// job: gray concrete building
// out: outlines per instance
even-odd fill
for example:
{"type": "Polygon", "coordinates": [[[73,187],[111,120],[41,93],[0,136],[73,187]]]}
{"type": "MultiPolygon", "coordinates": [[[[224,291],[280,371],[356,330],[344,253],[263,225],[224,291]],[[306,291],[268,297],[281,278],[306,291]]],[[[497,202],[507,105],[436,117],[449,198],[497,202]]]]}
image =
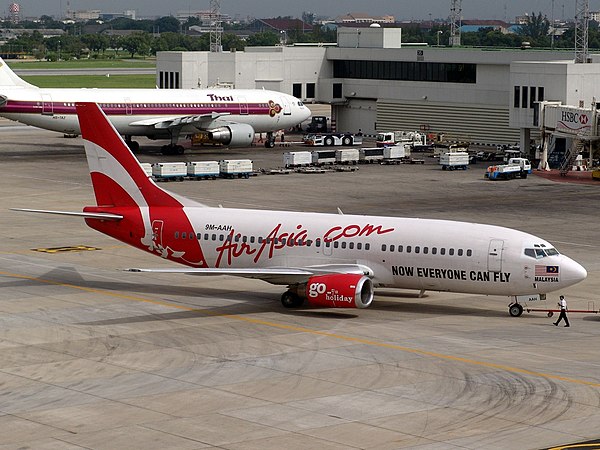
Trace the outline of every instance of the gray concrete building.
{"type": "Polygon", "coordinates": [[[573,64],[574,51],[524,49],[472,48],[457,48],[402,44],[400,28],[346,28],[338,29],[338,45],[303,45],[247,48],[243,51],[220,53],[198,52],[159,52],[157,60],[157,84],[163,88],[202,88],[219,86],[242,88],[261,88],[277,90],[294,95],[306,102],[328,103],[332,105],[332,118],[339,131],[362,131],[368,134],[383,130],[425,130],[431,133],[443,133],[447,138],[491,145],[520,142],[522,148],[528,148],[529,140],[539,140],[539,131],[534,121],[537,101],[552,100],[575,106],[589,105],[600,97],[600,67],[594,55],[590,64],[573,64]]]}

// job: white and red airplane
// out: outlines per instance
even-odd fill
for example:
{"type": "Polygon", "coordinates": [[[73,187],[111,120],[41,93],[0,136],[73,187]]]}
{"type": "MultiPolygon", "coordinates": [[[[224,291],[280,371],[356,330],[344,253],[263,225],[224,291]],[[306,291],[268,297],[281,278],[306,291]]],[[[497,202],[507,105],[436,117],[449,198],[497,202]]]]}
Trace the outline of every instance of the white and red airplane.
{"type": "Polygon", "coordinates": [[[166,269],[129,269],[133,271],[214,275],[221,274],[261,279],[274,284],[287,285],[288,289],[281,297],[285,307],[299,307],[305,300],[312,305],[341,308],[366,308],[372,303],[375,287],[384,287],[510,296],[516,296],[508,310],[512,316],[519,316],[523,310],[517,296],[534,296],[565,288],[586,279],[587,272],[581,265],[560,253],[548,242],[536,236],[504,227],[452,221],[406,218],[220,208],[209,207],[163,190],[149,178],[101,109],[95,103],[76,104],[97,205],[84,208],[83,212],[20,210],[82,216],[90,227],[130,245],[189,267],[166,269]]]}
{"type": "Polygon", "coordinates": [[[135,152],[140,145],[130,138],[134,136],[145,136],[151,139],[170,139],[170,144],[163,146],[163,153],[183,153],[184,148],[177,144],[179,137],[192,134],[204,133],[208,139],[231,147],[250,146],[256,133],[266,133],[265,147],[274,146],[274,131],[294,127],[310,117],[310,111],[298,98],[278,92],[258,89],[69,89],[62,88],[43,89],[27,83],[15,74],[0,57],[0,116],[29,125],[66,134],[81,134],[75,108],[75,102],[93,102],[99,104],[114,126],[135,152]]]}

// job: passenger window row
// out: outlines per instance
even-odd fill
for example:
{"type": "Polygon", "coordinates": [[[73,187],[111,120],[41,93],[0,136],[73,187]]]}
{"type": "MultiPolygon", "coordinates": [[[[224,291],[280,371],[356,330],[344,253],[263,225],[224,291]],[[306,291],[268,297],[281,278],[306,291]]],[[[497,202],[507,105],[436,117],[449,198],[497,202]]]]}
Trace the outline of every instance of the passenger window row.
{"type": "Polygon", "coordinates": [[[405,245],[386,244],[382,244],[381,249],[382,251],[404,253],[424,254],[425,255],[429,254],[433,255],[450,256],[465,256],[470,257],[474,254],[471,249],[464,250],[464,249],[445,248],[413,246],[409,245],[403,246],[405,245]]]}
{"type": "Polygon", "coordinates": [[[365,250],[370,250],[370,243],[339,241],[324,241],[319,238],[312,240],[268,238],[249,236],[243,236],[239,234],[232,238],[231,235],[227,235],[212,233],[199,233],[195,234],[192,232],[180,232],[176,231],[173,238],[184,240],[188,239],[190,240],[197,239],[197,240],[226,242],[244,243],[257,244],[279,244],[291,246],[314,246],[318,248],[322,247],[329,248],[333,248],[365,250]]]}

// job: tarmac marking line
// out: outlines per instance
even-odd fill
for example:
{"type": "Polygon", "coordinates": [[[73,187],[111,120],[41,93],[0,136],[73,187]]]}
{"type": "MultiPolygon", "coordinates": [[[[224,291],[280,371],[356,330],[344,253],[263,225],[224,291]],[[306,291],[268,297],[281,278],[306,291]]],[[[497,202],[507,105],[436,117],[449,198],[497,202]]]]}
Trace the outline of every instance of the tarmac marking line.
{"type": "Polygon", "coordinates": [[[600,388],[600,382],[590,381],[534,371],[527,369],[451,355],[402,346],[397,344],[383,342],[312,329],[294,325],[289,325],[258,319],[229,314],[214,313],[207,310],[141,297],[54,281],[31,276],[0,271],[0,276],[36,281],[42,283],[54,285],[107,296],[189,311],[201,313],[208,316],[225,317],[243,322],[284,330],[316,335],[375,347],[392,349],[423,356],[427,356],[443,360],[458,362],[470,365],[500,370],[576,384],[600,388]]]}

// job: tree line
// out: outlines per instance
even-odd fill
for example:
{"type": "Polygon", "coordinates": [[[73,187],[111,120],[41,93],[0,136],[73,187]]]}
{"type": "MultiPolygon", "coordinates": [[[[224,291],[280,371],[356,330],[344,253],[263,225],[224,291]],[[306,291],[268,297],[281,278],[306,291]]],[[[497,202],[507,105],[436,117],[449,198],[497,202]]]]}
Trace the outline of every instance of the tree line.
{"type": "MultiPolygon", "coordinates": [[[[194,25],[200,25],[198,18],[190,18],[183,23],[171,16],[152,20],[135,20],[124,18],[118,18],[101,25],[104,29],[117,30],[136,30],[126,35],[115,33],[104,34],[83,32],[89,26],[99,26],[95,20],[84,24],[66,24],[56,21],[48,16],[43,16],[37,22],[24,22],[18,25],[28,31],[0,46],[0,53],[27,54],[39,59],[51,60],[88,57],[95,58],[109,58],[120,57],[124,53],[132,57],[138,56],[143,57],[155,55],[159,51],[207,51],[210,47],[209,34],[190,35],[183,32],[194,25]],[[40,32],[40,28],[56,28],[65,30],[65,35],[45,38],[40,32]]],[[[519,48],[526,41],[533,48],[574,48],[574,27],[567,28],[561,35],[550,36],[550,23],[544,15],[532,13],[527,23],[520,26],[518,32],[506,34],[491,28],[483,28],[475,32],[462,32],[461,42],[462,46],[519,48]]],[[[245,24],[224,25],[222,43],[223,51],[242,50],[247,46],[270,46],[280,44],[281,34],[270,31],[255,33],[243,39],[234,32],[245,29],[245,24]]],[[[409,24],[402,27],[403,42],[422,42],[432,45],[445,45],[449,38],[449,25],[440,23],[428,29],[421,28],[418,24],[409,24]]],[[[336,30],[314,25],[313,31],[308,33],[297,30],[286,31],[286,43],[336,43],[336,30]]],[[[591,22],[589,30],[589,48],[600,48],[600,29],[597,22],[591,22]]],[[[0,22],[0,28],[15,28],[12,24],[0,22]]]]}

